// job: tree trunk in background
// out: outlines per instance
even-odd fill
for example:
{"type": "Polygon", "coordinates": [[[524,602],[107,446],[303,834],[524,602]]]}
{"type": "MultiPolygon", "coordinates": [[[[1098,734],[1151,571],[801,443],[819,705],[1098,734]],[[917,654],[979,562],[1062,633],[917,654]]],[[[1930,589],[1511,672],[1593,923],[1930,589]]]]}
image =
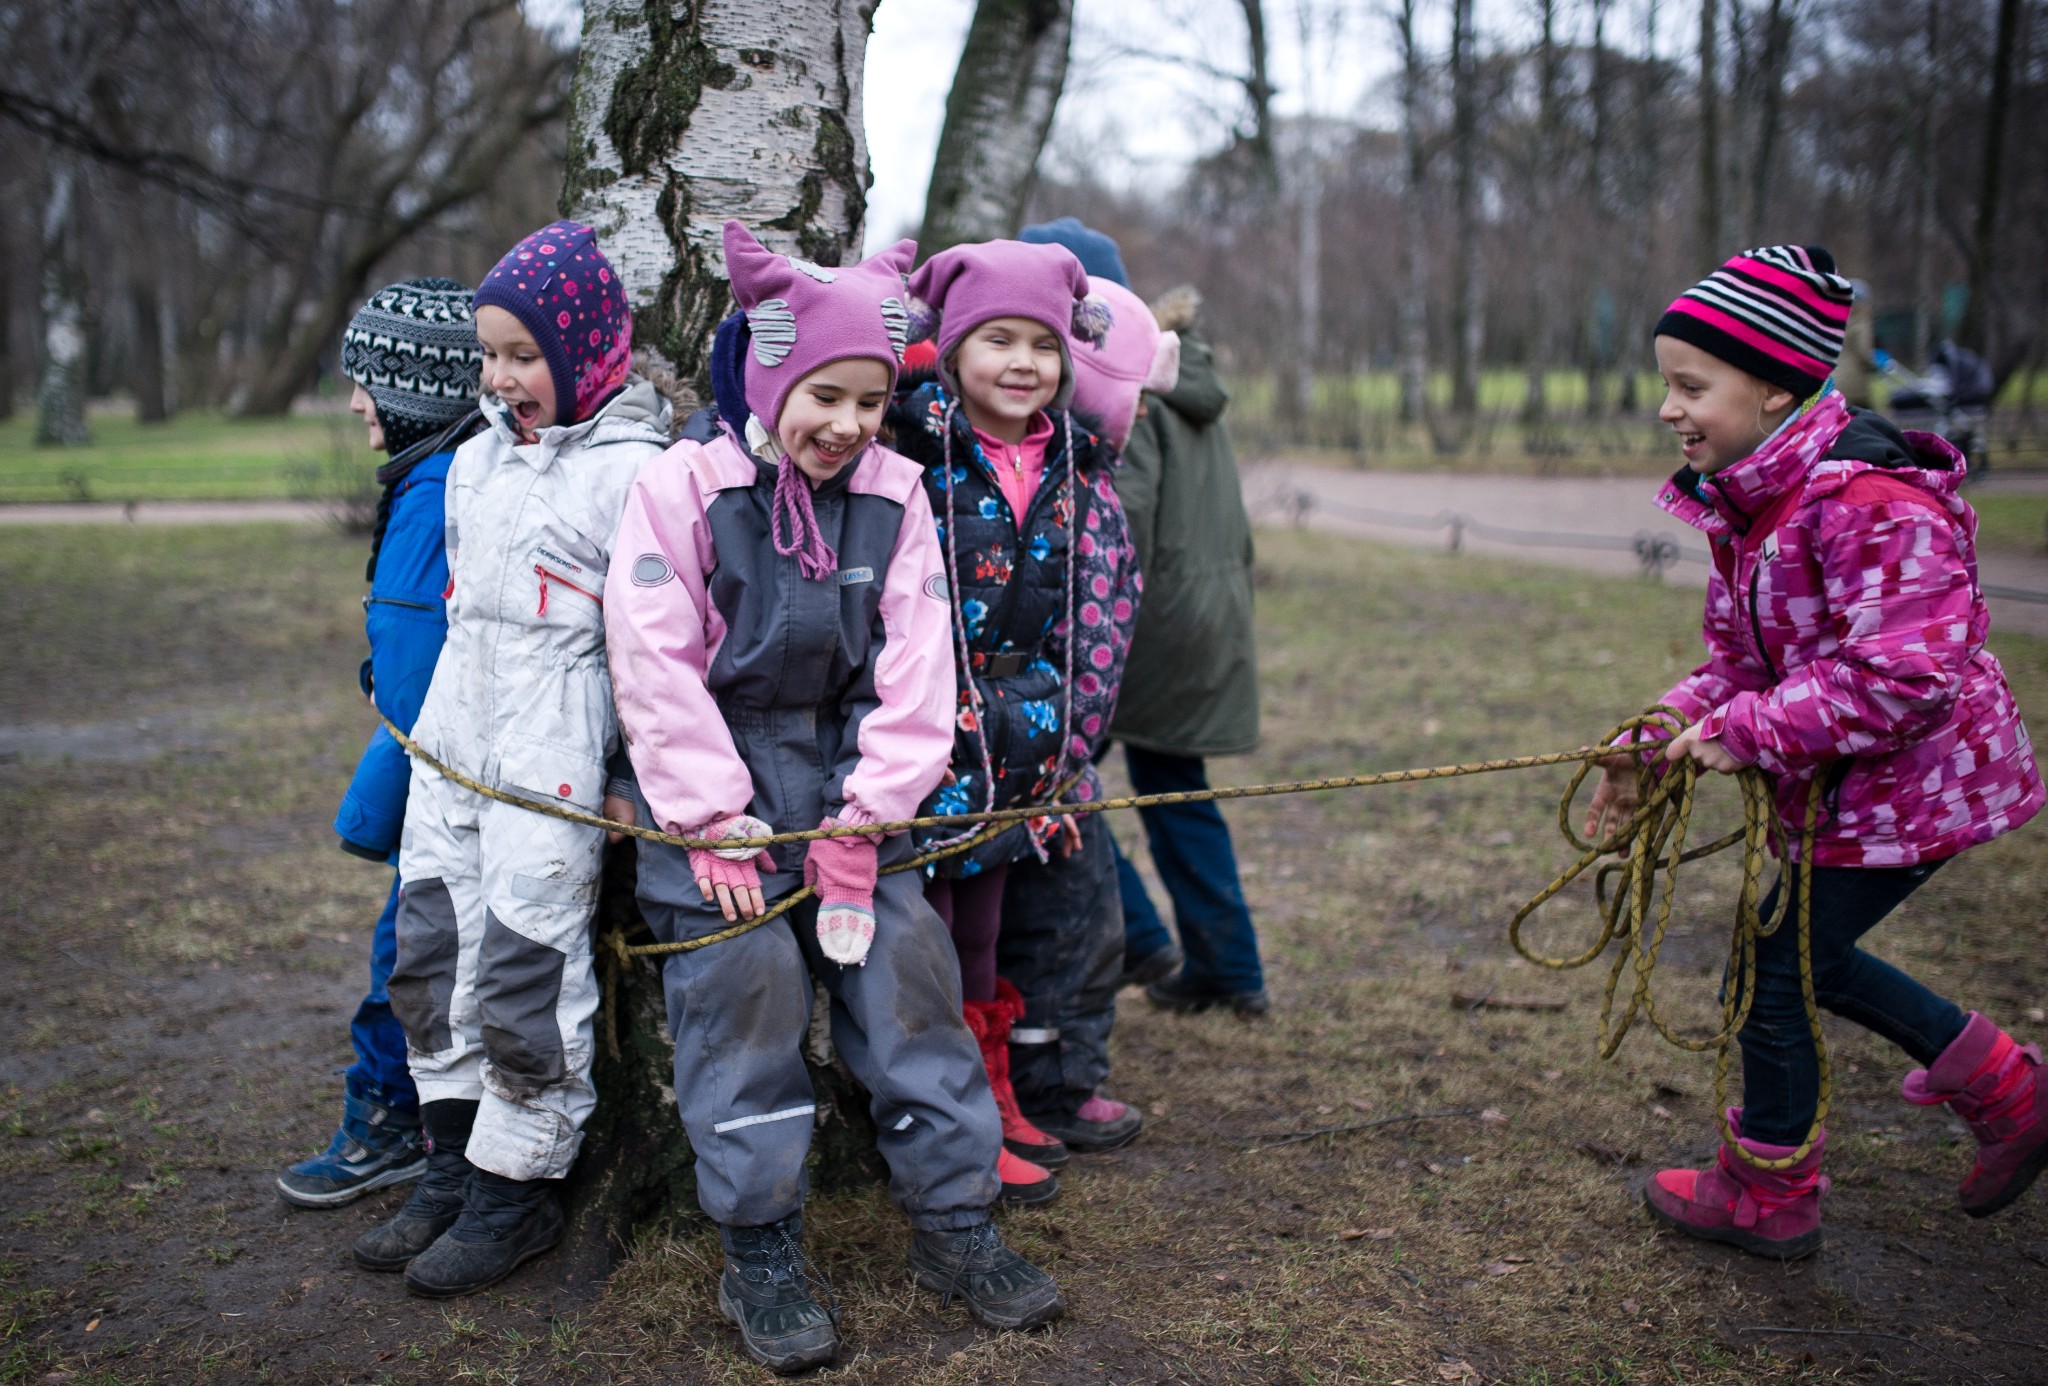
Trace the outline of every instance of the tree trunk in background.
{"type": "MultiPolygon", "coordinates": [[[[1538,119],[1536,144],[1529,169],[1531,179],[1529,260],[1526,266],[1531,323],[1522,420],[1527,425],[1541,424],[1547,416],[1547,374],[1553,358],[1555,308],[1549,288],[1554,273],[1551,211],[1553,202],[1551,182],[1561,133],[1559,53],[1555,40],[1556,0],[1537,0],[1539,32],[1538,57],[1538,119]]],[[[1599,82],[1597,73],[1593,84],[1596,95],[1594,178],[1599,178],[1598,135],[1602,133],[1597,100],[1599,82]]],[[[1539,439],[1530,438],[1540,458],[1554,455],[1539,439]]],[[[1595,0],[1596,36],[1602,6],[1595,0]]]]}
{"type": "Polygon", "coordinates": [[[53,150],[50,156],[50,189],[43,208],[41,302],[43,325],[39,367],[37,445],[79,445],[91,441],[85,418],[87,323],[78,221],[81,176],[70,154],[53,150]]]}
{"type": "Polygon", "coordinates": [[[130,278],[128,290],[133,320],[134,338],[130,372],[130,386],[134,397],[137,421],[143,423],[163,423],[170,417],[165,384],[166,379],[162,319],[159,309],[158,287],[154,279],[138,275],[130,278]]]}
{"type": "Polygon", "coordinates": [[[1969,299],[1958,335],[1960,342],[1992,361],[1998,343],[1994,339],[1995,318],[1989,302],[1996,279],[1996,237],[2006,137],[2010,119],[2012,87],[2021,7],[2020,0],[2000,0],[1997,32],[1986,121],[1979,191],[1969,265],[1969,299]]]}
{"type": "Polygon", "coordinates": [[[1254,121],[1250,138],[1255,172],[1262,182],[1262,191],[1269,200],[1278,194],[1277,164],[1272,133],[1271,102],[1273,91],[1269,73],[1269,49],[1262,0],[1239,0],[1247,31],[1248,79],[1243,83],[1254,121]]]}
{"type": "MultiPolygon", "coordinates": [[[[13,357],[11,275],[0,271],[0,420],[11,419],[15,410],[16,378],[13,357]]],[[[0,266],[14,265],[11,209],[0,210],[0,266]]]]}
{"type": "Polygon", "coordinates": [[[1478,105],[1474,0],[1454,0],[1451,69],[1453,88],[1452,152],[1454,164],[1455,219],[1452,412],[1463,420],[1477,414],[1480,355],[1483,333],[1479,256],[1478,191],[1478,105]]]}
{"type": "Polygon", "coordinates": [[[1913,253],[1913,333],[1908,348],[1909,358],[1915,365],[1924,367],[1940,322],[1940,311],[1933,269],[1933,256],[1937,227],[1937,178],[1935,142],[1938,131],[1937,107],[1940,91],[1941,12],[1946,0],[1926,0],[1926,47],[1921,59],[1922,69],[1916,127],[1912,134],[1918,180],[1913,253]]]}
{"type": "Polygon", "coordinates": [[[1320,355],[1322,178],[1317,135],[1313,115],[1305,118],[1296,196],[1297,253],[1294,315],[1295,340],[1290,378],[1290,411],[1299,426],[1306,429],[1314,413],[1316,367],[1320,355]]]}
{"type": "MultiPolygon", "coordinates": [[[[1588,184],[1602,242],[1612,234],[1615,202],[1610,194],[1612,176],[1610,144],[1612,129],[1607,48],[1605,38],[1609,0],[1592,0],[1593,36],[1592,67],[1588,97],[1591,108],[1591,127],[1588,151],[1588,184]]],[[[1604,331],[1599,312],[1601,303],[1609,302],[1606,263],[1603,259],[1593,275],[1594,293],[1587,324],[1584,363],[1587,418],[1597,418],[1606,411],[1606,380],[1613,362],[1612,331],[1604,331]]],[[[1544,0],[1546,27],[1553,4],[1544,0]]],[[[1546,36],[1546,48],[1553,46],[1546,36]]]]}
{"type": "Polygon", "coordinates": [[[1427,408],[1428,338],[1427,328],[1426,191],[1427,156],[1420,131],[1420,108],[1424,66],[1415,25],[1420,0],[1402,0],[1396,16],[1402,55],[1401,114],[1405,174],[1402,189],[1403,230],[1400,301],[1400,418],[1408,424],[1422,420],[1427,408]]]}
{"type": "Polygon", "coordinates": [[[1797,0],[1770,0],[1757,79],[1759,87],[1756,142],[1749,171],[1751,184],[1744,244],[1759,245],[1767,235],[1766,217],[1777,144],[1781,127],[1784,86],[1790,61],[1794,27],[1798,9],[1797,0]]]}
{"type": "MultiPolygon", "coordinates": [[[[653,365],[706,397],[710,334],[733,305],[723,266],[720,225],[729,217],[744,221],[772,248],[830,266],[859,258],[868,174],[860,93],[870,7],[851,0],[759,0],[673,7],[665,0],[586,0],[583,39],[573,93],[563,213],[593,224],[633,300],[637,342],[653,365]]],[[[695,1215],[693,1160],[673,1103],[673,1058],[658,967],[635,958],[617,966],[606,960],[593,1080],[600,1096],[570,1188],[582,1256],[600,1261],[651,1222],[695,1215]]],[[[812,1181],[820,1187],[874,1175],[878,1169],[865,1099],[828,1050],[809,1046],[818,1110],[812,1181]]],[[[633,944],[652,941],[633,899],[634,845],[631,841],[610,852],[598,923],[600,936],[621,928],[633,944]]]]}
{"type": "Polygon", "coordinates": [[[1718,0],[1701,0],[1698,58],[1697,140],[1698,170],[1698,236],[1697,258],[1703,274],[1717,266],[1728,256],[1723,244],[1721,197],[1720,113],[1718,0]]]}
{"type": "Polygon", "coordinates": [[[921,259],[958,243],[1014,236],[1019,227],[1068,69],[1073,0],[979,0],[946,103],[946,115],[931,175],[919,243],[921,259]]]}
{"type": "MultiPolygon", "coordinates": [[[[1646,340],[1638,325],[1645,321],[1648,293],[1648,268],[1651,256],[1654,219],[1652,212],[1662,180],[1659,114],[1663,98],[1656,69],[1658,0],[1649,0],[1645,7],[1643,57],[1633,95],[1636,145],[1627,181],[1627,204],[1632,225],[1627,254],[1626,285],[1619,320],[1623,326],[1618,341],[1628,345],[1646,340]]],[[[1617,408],[1630,415],[1639,410],[1638,387],[1639,346],[1621,345],[1618,355],[1622,373],[1617,408]]]]}

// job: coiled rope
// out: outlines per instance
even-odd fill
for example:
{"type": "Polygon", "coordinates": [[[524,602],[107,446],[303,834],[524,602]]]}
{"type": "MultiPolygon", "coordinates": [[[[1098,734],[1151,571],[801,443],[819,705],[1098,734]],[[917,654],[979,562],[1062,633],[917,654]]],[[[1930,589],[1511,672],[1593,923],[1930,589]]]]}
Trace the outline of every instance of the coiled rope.
{"type": "MultiPolygon", "coordinates": [[[[1668,1043],[1692,1052],[1715,1048],[1715,1105],[1724,1141],[1746,1162],[1760,1169],[1787,1169],[1809,1154],[1829,1111],[1833,1079],[1812,979],[1810,937],[1812,851],[1821,799],[1818,776],[1808,793],[1800,852],[1789,858],[1768,775],[1751,767],[1736,774],[1745,812],[1743,826],[1703,846],[1686,848],[1700,767],[1689,759],[1655,768],[1649,748],[1685,729],[1683,714],[1663,705],[1624,721],[1592,748],[1356,775],[1121,797],[1083,803],[1051,802],[976,813],[926,816],[883,823],[714,839],[666,833],[526,797],[480,782],[443,763],[380,714],[385,729],[410,755],[452,782],[493,801],[615,833],[688,849],[767,847],[856,834],[888,834],[929,826],[979,829],[883,872],[911,871],[981,844],[1008,824],[1035,818],[1421,782],[1556,765],[1577,766],[1558,805],[1559,830],[1581,856],[1515,912],[1509,927],[1510,943],[1531,963],[1558,971],[1586,966],[1621,939],[1606,982],[1600,1016],[1601,1057],[1612,1057],[1640,1014],[1668,1043]],[[1819,1101],[1806,1139],[1787,1157],[1764,1160],[1741,1146],[1725,1113],[1731,1047],[1753,1004],[1757,944],[1789,919],[1796,919],[1802,992],[1819,1061],[1819,1101]],[[1692,1039],[1677,1032],[1659,1013],[1650,985],[1671,921],[1680,866],[1741,845],[1742,879],[1722,987],[1722,1024],[1713,1036],[1692,1039]],[[1601,925],[1598,937],[1577,955],[1551,957],[1535,951],[1521,936],[1528,918],[1606,856],[1618,853],[1622,859],[1600,865],[1593,878],[1601,925]],[[1638,757],[1638,808],[1605,838],[1584,840],[1570,822],[1574,801],[1592,770],[1619,753],[1638,757]],[[1761,881],[1772,855],[1796,863],[1794,904],[1766,922],[1760,909],[1761,881]],[[1635,982],[1618,1017],[1614,1003],[1624,973],[1633,970],[1635,982]]],[[[782,916],[813,893],[803,886],[753,918],[688,940],[630,946],[619,929],[605,934],[607,968],[621,967],[634,958],[689,952],[737,937],[782,916]]],[[[1071,790],[1085,767],[1054,790],[1055,801],[1071,790]]]]}

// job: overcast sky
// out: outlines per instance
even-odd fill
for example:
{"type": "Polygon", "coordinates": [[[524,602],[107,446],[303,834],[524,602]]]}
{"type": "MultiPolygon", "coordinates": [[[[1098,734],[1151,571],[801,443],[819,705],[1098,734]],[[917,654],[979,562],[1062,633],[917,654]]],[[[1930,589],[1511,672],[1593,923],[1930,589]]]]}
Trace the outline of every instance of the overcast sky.
{"type": "MultiPolygon", "coordinates": [[[[1078,0],[1069,79],[1046,158],[1055,171],[1083,164],[1110,186],[1161,186],[1172,182],[1190,160],[1220,145],[1241,112],[1241,92],[1215,72],[1243,70],[1245,37],[1239,0],[1078,0]]],[[[873,174],[866,238],[869,251],[916,231],[951,83],[975,0],[880,0],[867,53],[865,118],[873,174]]],[[[1265,0],[1276,111],[1285,116],[1305,110],[1391,121],[1390,85],[1397,59],[1387,0],[1265,0]]],[[[1660,10],[1660,51],[1686,43],[1697,10],[1689,0],[1616,0],[1609,13],[1609,43],[1640,52],[1643,15],[1660,10]]],[[[1477,0],[1482,48],[1528,38],[1531,6],[1523,0],[1477,0]]],[[[572,30],[579,23],[580,0],[524,0],[530,16],[572,30]]],[[[1447,47],[1449,4],[1425,3],[1424,47],[1435,55],[1447,47]]],[[[1585,6],[1562,6],[1565,41],[1584,40],[1585,6]]]]}

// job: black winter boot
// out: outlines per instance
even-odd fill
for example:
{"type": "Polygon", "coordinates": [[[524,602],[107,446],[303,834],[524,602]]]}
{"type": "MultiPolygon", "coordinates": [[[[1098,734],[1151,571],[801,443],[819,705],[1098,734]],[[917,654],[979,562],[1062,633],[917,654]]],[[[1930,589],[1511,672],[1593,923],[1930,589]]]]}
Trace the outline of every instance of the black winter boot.
{"type": "Polygon", "coordinates": [[[1005,1245],[992,1219],[966,1229],[931,1232],[914,1230],[908,1260],[917,1285],[943,1295],[942,1308],[958,1295],[981,1322],[996,1329],[1029,1329],[1049,1323],[1063,1315],[1065,1304],[1052,1278],[1005,1245]]]}
{"type": "Polygon", "coordinates": [[[830,1289],[812,1267],[802,1248],[801,1211],[775,1223],[753,1227],[720,1226],[725,1261],[717,1297],[722,1312],[738,1326],[747,1355],[782,1376],[830,1364],[837,1352],[837,1309],[821,1306],[811,1292],[813,1283],[824,1291],[828,1304],[833,1301],[830,1289]]]}
{"type": "Polygon", "coordinates": [[[480,1105],[476,1100],[448,1099],[421,1104],[420,1116],[428,1150],[426,1172],[418,1179],[410,1196],[394,1219],[365,1233],[354,1243],[353,1254],[357,1265],[370,1271],[401,1271],[454,1223],[463,1206],[465,1188],[473,1169],[464,1152],[480,1105]]]}
{"type": "Polygon", "coordinates": [[[503,1279],[520,1265],[552,1248],[561,1238],[565,1220],[555,1193],[559,1180],[515,1180],[476,1167],[469,1178],[463,1209],[454,1224],[406,1267],[406,1288],[413,1294],[431,1298],[446,1298],[472,1293],[503,1279]]]}

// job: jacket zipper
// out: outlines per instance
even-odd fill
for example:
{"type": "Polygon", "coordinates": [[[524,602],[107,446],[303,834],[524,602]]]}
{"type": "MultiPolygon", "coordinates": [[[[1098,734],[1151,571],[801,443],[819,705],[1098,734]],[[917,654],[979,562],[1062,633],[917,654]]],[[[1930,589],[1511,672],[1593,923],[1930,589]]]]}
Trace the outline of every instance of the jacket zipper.
{"type": "Polygon", "coordinates": [[[1753,639],[1757,654],[1763,662],[1773,684],[1779,682],[1781,677],[1765,646],[1760,618],[1758,588],[1763,562],[1761,556],[1752,569],[1748,595],[1748,609],[1753,639]]]}
{"type": "Polygon", "coordinates": [[[366,611],[372,603],[391,605],[411,609],[433,612],[443,610],[439,605],[378,596],[366,596],[362,599],[366,611]]]}
{"type": "Polygon", "coordinates": [[[539,579],[539,603],[537,614],[545,616],[547,610],[548,600],[548,586],[550,579],[570,589],[583,595],[602,606],[604,601],[601,596],[588,590],[552,571],[543,565],[536,564],[534,569],[539,579]]]}

